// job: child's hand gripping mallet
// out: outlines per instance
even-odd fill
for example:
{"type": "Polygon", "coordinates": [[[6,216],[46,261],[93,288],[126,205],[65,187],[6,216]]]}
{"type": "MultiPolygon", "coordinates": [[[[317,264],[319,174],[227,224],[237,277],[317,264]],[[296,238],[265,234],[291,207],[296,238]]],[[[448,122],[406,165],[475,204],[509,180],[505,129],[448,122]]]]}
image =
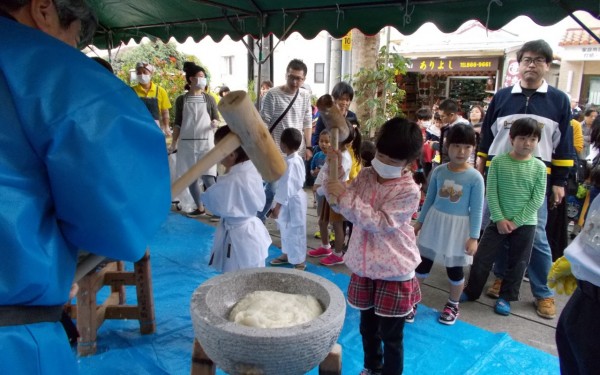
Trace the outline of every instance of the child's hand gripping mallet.
{"type": "MultiPolygon", "coordinates": [[[[331,95],[325,94],[318,99],[316,104],[319,111],[319,115],[323,120],[324,123],[330,134],[331,144],[333,150],[339,150],[340,143],[347,139],[350,134],[350,128],[345,117],[344,117],[339,109],[334,103],[331,95]]],[[[329,180],[338,180],[338,171],[340,162],[335,151],[330,159],[329,170],[329,180]]],[[[337,204],[337,198],[332,196],[328,200],[330,205],[334,205],[337,204]]]]}

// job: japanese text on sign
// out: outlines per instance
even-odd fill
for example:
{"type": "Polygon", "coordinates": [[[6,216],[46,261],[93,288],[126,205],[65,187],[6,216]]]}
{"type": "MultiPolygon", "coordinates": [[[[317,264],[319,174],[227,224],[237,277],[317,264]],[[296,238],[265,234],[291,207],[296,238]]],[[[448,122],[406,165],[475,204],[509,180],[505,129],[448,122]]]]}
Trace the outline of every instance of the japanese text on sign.
{"type": "Polygon", "coordinates": [[[497,70],[498,66],[498,58],[477,59],[475,58],[451,58],[447,59],[433,58],[424,58],[422,59],[413,59],[411,66],[408,67],[408,71],[425,73],[430,72],[449,72],[454,71],[458,72],[463,71],[497,70]]]}

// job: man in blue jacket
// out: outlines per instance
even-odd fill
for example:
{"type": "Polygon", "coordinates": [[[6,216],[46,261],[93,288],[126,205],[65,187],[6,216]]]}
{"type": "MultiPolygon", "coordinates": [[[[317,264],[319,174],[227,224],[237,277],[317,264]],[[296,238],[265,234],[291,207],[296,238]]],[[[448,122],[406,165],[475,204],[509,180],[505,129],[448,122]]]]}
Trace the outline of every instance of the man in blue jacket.
{"type": "Polygon", "coordinates": [[[165,219],[170,207],[168,159],[163,135],[133,91],[97,63],[73,47],[92,36],[97,21],[83,0],[3,0],[0,4],[0,96],[2,103],[0,116],[0,307],[0,374],[72,374],[77,372],[77,363],[59,319],[73,282],[79,248],[116,259],[135,261],[142,257],[151,237],[165,219]]]}
{"type": "MultiPolygon", "coordinates": [[[[573,151],[572,132],[569,127],[571,116],[570,104],[566,94],[549,85],[544,79],[544,74],[548,72],[553,56],[552,48],[543,39],[525,43],[517,53],[517,58],[521,80],[515,85],[498,91],[490,103],[482,126],[477,165],[482,173],[493,157],[509,151],[511,146],[509,138],[510,125],[517,119],[527,117],[535,119],[542,128],[542,135],[534,155],[546,163],[549,172],[548,179],[549,193],[538,213],[538,223],[531,257],[528,269],[528,274],[537,314],[550,320],[556,316],[554,295],[547,285],[547,278],[552,262],[551,252],[545,229],[548,214],[547,209],[556,207],[564,198],[569,168],[573,166],[573,151]]],[[[501,280],[506,261],[500,256],[496,261],[494,270],[497,280],[487,294],[495,297],[501,286],[501,280]]]]}

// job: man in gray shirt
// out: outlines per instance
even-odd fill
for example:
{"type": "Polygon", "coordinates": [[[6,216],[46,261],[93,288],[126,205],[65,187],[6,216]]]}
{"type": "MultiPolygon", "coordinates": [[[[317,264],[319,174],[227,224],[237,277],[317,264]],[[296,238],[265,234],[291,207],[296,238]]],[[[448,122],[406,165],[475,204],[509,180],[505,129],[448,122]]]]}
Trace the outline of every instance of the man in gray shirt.
{"type": "MultiPolygon", "coordinates": [[[[307,90],[300,89],[307,75],[307,67],[305,63],[298,59],[294,59],[289,62],[286,71],[286,83],[281,86],[277,86],[269,90],[262,99],[260,113],[263,120],[267,125],[270,130],[276,144],[279,146],[281,134],[285,128],[295,128],[303,133],[303,142],[299,150],[300,155],[309,161],[312,156],[311,144],[312,126],[312,115],[310,98],[310,94],[307,90]],[[289,106],[290,108],[280,120],[279,119],[289,106]]],[[[266,198],[266,203],[264,209],[256,215],[264,222],[266,218],[267,213],[271,207],[277,187],[276,181],[273,183],[267,183],[265,187],[266,198]]]]}

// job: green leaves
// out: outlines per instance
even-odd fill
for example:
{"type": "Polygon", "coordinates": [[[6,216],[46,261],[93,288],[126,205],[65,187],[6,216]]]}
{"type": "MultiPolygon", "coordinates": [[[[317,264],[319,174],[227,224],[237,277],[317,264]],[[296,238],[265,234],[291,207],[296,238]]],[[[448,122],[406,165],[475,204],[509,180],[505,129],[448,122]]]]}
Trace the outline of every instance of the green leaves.
{"type": "Polygon", "coordinates": [[[372,134],[386,121],[391,118],[399,116],[403,116],[400,106],[406,95],[405,91],[400,88],[398,82],[402,80],[398,77],[406,73],[408,60],[397,54],[387,54],[386,48],[382,47],[379,52],[379,56],[376,65],[376,69],[371,69],[361,68],[352,78],[352,84],[356,92],[356,96],[365,99],[363,105],[367,105],[370,110],[370,114],[369,118],[361,122],[364,124],[363,128],[367,133],[372,134]]]}

